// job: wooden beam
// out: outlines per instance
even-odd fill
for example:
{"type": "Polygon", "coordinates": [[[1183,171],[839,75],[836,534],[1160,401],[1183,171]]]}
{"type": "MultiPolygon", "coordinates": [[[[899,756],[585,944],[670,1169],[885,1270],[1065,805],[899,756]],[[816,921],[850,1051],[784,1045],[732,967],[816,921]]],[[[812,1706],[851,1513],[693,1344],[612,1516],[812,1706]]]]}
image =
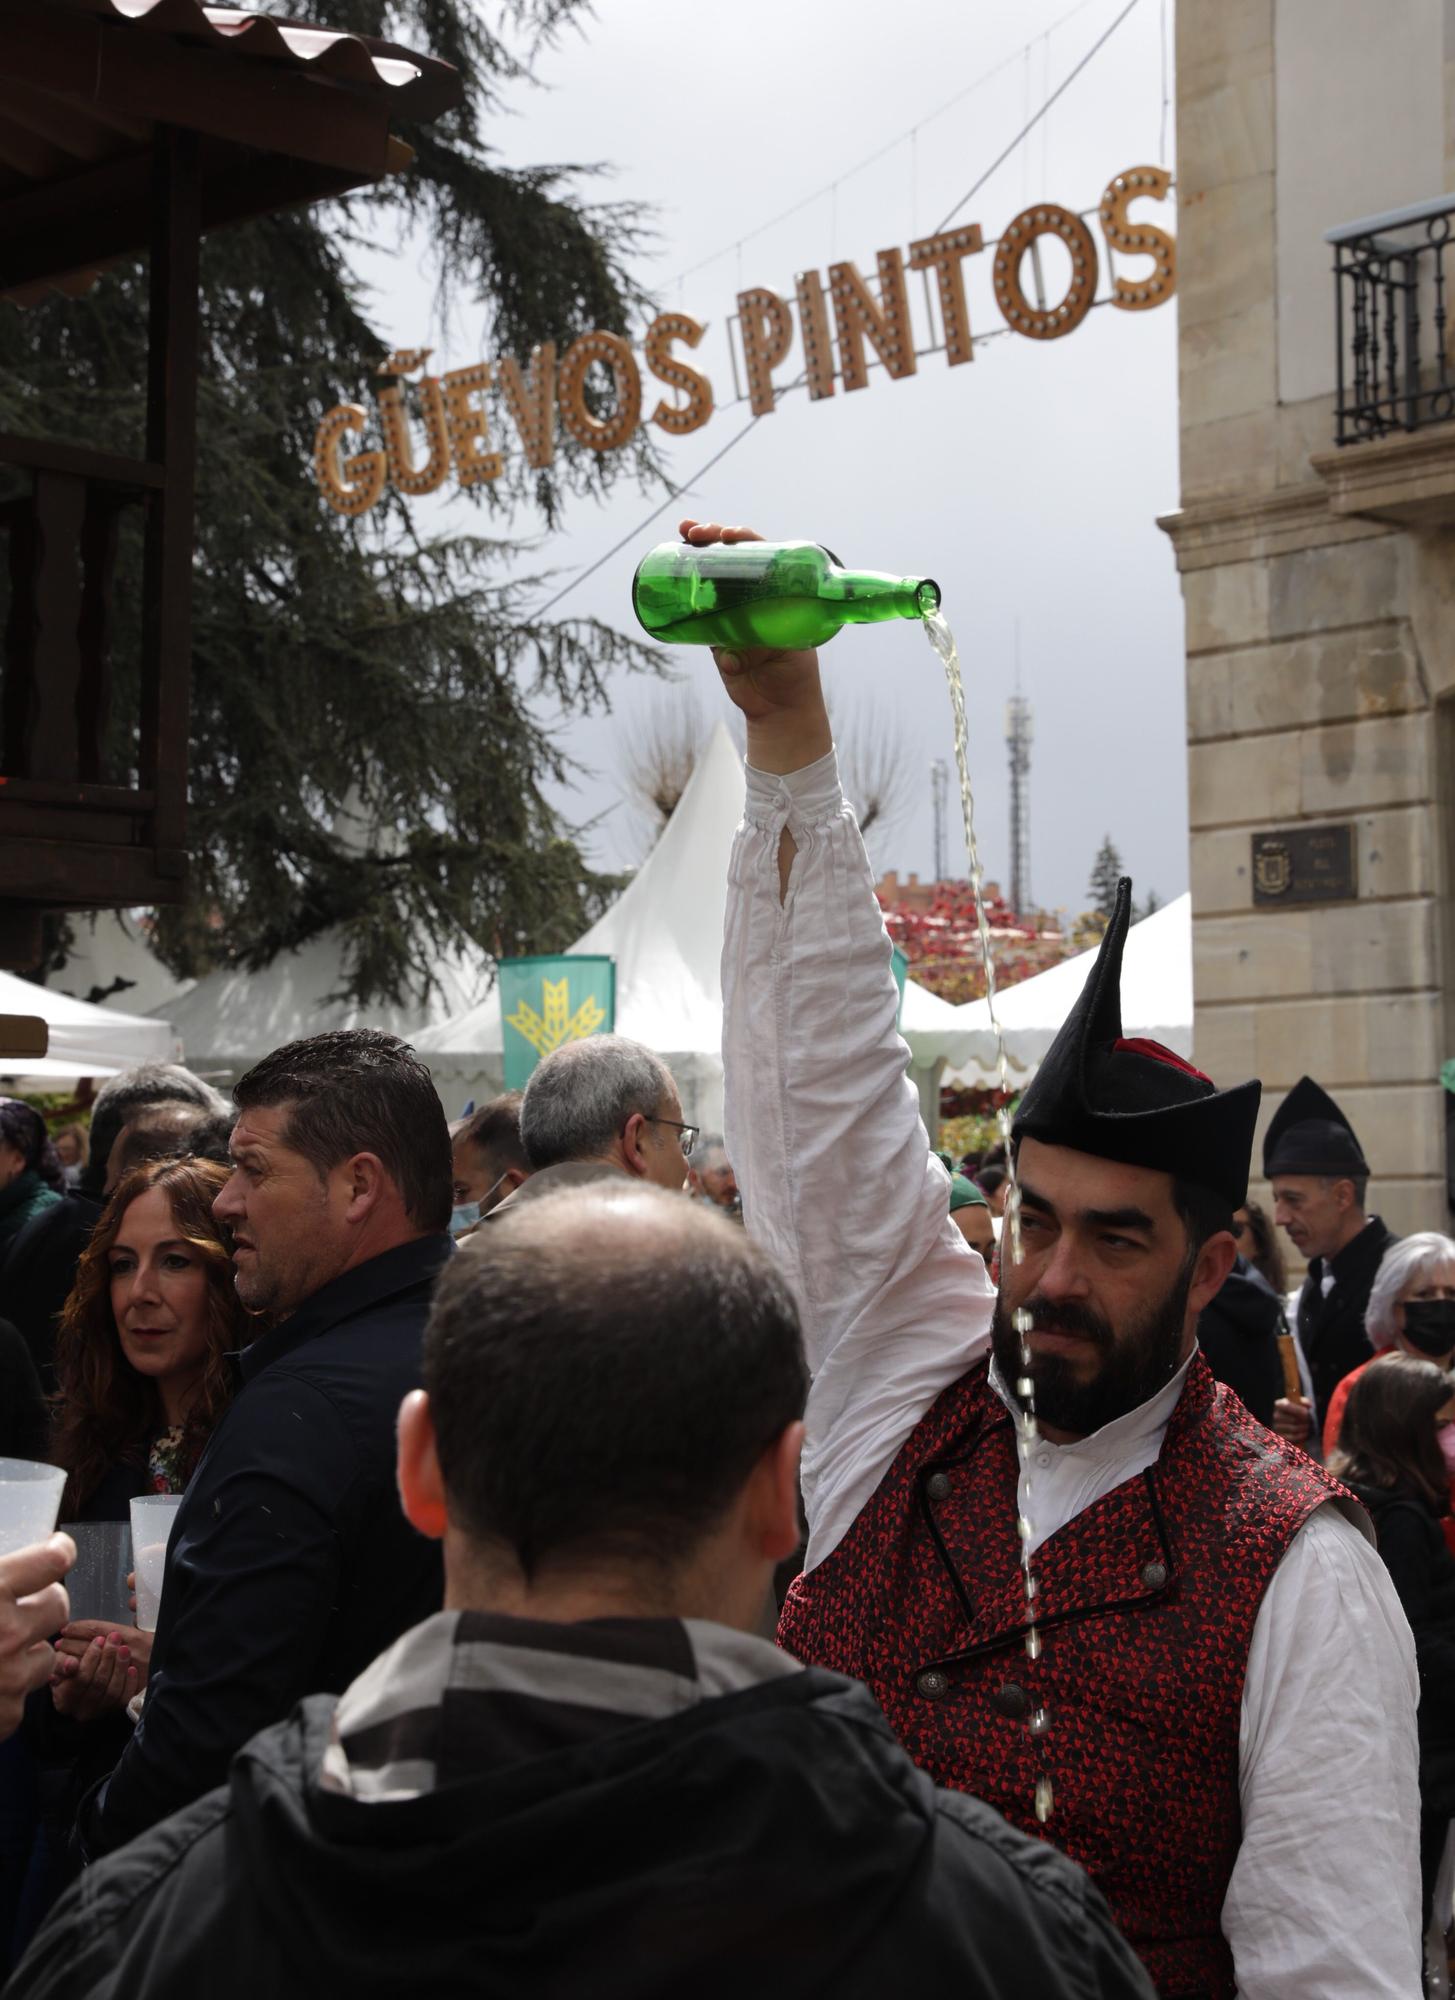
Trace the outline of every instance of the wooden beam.
{"type": "Polygon", "coordinates": [[[101,782],[105,777],[104,742],[110,712],[113,683],[112,642],[116,560],[122,509],[128,502],[115,488],[88,484],[81,550],[81,595],[77,624],[80,676],[76,706],[79,777],[89,782],[101,782]]]}
{"type": "Polygon", "coordinates": [[[0,432],[0,462],[141,490],[161,488],[165,481],[161,465],[55,441],[0,432]]]}
{"type": "Polygon", "coordinates": [[[184,891],[186,855],[175,850],[159,854],[147,848],[29,839],[14,842],[0,837],[0,879],[5,883],[5,900],[10,906],[31,904],[54,909],[79,909],[177,902],[184,891]]]}
{"type": "MultiPolygon", "coordinates": [[[[144,814],[153,810],[155,800],[152,791],[119,785],[91,783],[60,784],[0,775],[0,815],[7,809],[7,803],[17,802],[36,807],[52,806],[66,808],[84,807],[98,812],[144,814]]],[[[62,835],[70,821],[64,821],[52,829],[62,835]]]]}
{"type": "MultiPolygon", "coordinates": [[[[71,174],[59,181],[26,186],[19,192],[0,193],[0,295],[139,252],[149,244],[150,153],[143,151],[71,174]]],[[[344,194],[377,176],[213,142],[205,147],[200,212],[204,232],[278,210],[344,194]]]]}
{"type": "Polygon", "coordinates": [[[200,181],[197,135],[170,127],[159,130],[154,158],[153,225],[150,269],[146,457],[165,469],[165,485],[149,505],[144,547],[142,609],[141,781],[155,791],[154,837],[157,847],[184,848],[191,674],[191,593],[194,521],[200,224],[200,181]]]}
{"type": "Polygon", "coordinates": [[[36,474],[33,504],[36,531],[35,564],[32,574],[34,637],[29,669],[33,688],[20,759],[25,775],[62,782],[78,778],[77,697],[82,670],[76,613],[81,594],[80,556],[86,497],[85,482],[62,474],[43,472],[36,474]]]}
{"type": "Polygon", "coordinates": [[[120,22],[102,34],[94,94],[95,104],[303,161],[349,170],[369,179],[381,177],[387,168],[388,103],[317,74],[291,68],[282,62],[178,42],[158,33],[142,34],[120,22]]]}

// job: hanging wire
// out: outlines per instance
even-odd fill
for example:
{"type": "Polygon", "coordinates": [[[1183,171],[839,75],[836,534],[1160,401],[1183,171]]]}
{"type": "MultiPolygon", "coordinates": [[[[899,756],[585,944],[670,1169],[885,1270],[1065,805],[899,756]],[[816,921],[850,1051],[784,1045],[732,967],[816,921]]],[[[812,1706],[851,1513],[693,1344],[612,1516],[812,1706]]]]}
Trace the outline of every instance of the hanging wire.
{"type": "MultiPolygon", "coordinates": [[[[906,128],[868,154],[841,170],[833,181],[823,184],[755,227],[662,282],[668,286],[702,270],[808,208],[843,181],[847,181],[885,157],[905,141],[952,110],[1019,61],[1034,43],[1016,50],[906,128]]],[[[1096,0],[1080,0],[1052,24],[1046,33],[1054,32],[1091,6],[1096,0]]]]}
{"type": "MultiPolygon", "coordinates": [[[[566,582],[535,614],[543,618],[580,584],[596,573],[631,543],[649,526],[674,505],[757,427],[762,417],[755,412],[740,429],[600,556],[566,582]]],[[[1022,130],[978,179],[939,225],[934,233],[942,232],[966,204],[1014,150],[1044,118],[1051,106],[1086,67],[1135,7],[1139,0],[1127,0],[1127,5],[1057,88],[1028,120],[1022,130]]],[[[806,372],[782,388],[775,390],[775,403],[804,385],[807,379],[806,372]]],[[[834,197],[834,214],[836,219],[838,181],[819,189],[811,199],[819,199],[826,191],[834,197]]],[[[759,231],[743,237],[736,246],[740,250],[759,231]]],[[[993,333],[980,337],[977,346],[998,336],[993,333]]]]}
{"type": "Polygon", "coordinates": [[[985,171],[978,178],[936,227],[935,234],[943,232],[1022,142],[1087,66],[1138,4],[1138,0],[1127,0],[1127,4],[1093,45],[985,171]]]}
{"type": "MultiPolygon", "coordinates": [[[[684,494],[719,463],[760,421],[759,413],[754,413],[738,432],[679,486],[674,487],[672,491],[602,555],[564,584],[535,614],[543,618],[572,590],[590,577],[639,536],[642,531],[669,509],[680,502],[684,494]]],[[[801,386],[806,380],[806,375],[800,375],[794,382],[775,392],[775,401],[801,386]]]]}
{"type": "MultiPolygon", "coordinates": [[[[1041,186],[1043,193],[1050,180],[1048,157],[1049,135],[1049,119],[1044,119],[1041,125],[1041,186]]],[[[1048,93],[1050,86],[1050,46],[1051,34],[1049,29],[1042,39],[1042,64],[1041,87],[1043,99],[1048,93]]]]}

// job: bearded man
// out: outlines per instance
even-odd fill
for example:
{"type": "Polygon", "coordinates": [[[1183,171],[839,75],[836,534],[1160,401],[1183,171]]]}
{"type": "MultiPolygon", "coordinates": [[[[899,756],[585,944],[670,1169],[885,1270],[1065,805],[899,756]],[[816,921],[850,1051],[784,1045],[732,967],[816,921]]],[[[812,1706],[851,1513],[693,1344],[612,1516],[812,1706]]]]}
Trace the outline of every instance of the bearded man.
{"type": "MultiPolygon", "coordinates": [[[[858,827],[842,793],[813,653],[718,654],[725,685],[747,720],[747,809],[732,861],[724,963],[727,1134],[749,1226],[788,1269],[801,1300],[813,1382],[802,1466],[809,1548],[784,1610],[779,1642],[802,1659],[863,1678],[915,1759],[937,1782],[981,1794],[1017,1826],[1051,1840],[1089,1869],[1162,1995],[1211,2000],[1413,2000],[1420,1988],[1414,1656],[1410,1635],[1359,1508],[1319,1467],[1254,1421],[1196,1352],[1195,1321],[1233,1266],[1232,1211],[1244,1198],[1260,1086],[1224,1091],[1165,1049],[1121,1036],[1118,988],[1131,885],[1124,883],[1095,970],[1023,1102],[1014,1128],[1023,1257],[1017,1264],[1006,1219],[999,1296],[950,1221],[897,1034],[890,953],[858,827]],[[1040,1425],[1016,1454],[1028,1376],[1040,1425]],[[1035,1584],[1033,1632],[1021,1562],[1022,1534],[1035,1584]],[[1014,1321],[1028,1315],[1026,1362],[1014,1321]]],[[[749,534],[688,522],[682,533],[697,544],[749,534]]]]}

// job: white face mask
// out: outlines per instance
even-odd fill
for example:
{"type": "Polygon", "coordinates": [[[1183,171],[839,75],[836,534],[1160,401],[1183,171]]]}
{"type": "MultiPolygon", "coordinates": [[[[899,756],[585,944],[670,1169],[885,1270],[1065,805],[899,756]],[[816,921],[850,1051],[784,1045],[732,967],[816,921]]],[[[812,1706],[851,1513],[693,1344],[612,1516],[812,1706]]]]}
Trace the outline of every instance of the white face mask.
{"type": "Polygon", "coordinates": [[[488,1190],[475,1202],[458,1205],[453,1208],[448,1231],[453,1236],[459,1236],[477,1225],[485,1212],[491,1197],[508,1176],[510,1170],[506,1170],[488,1190]]]}

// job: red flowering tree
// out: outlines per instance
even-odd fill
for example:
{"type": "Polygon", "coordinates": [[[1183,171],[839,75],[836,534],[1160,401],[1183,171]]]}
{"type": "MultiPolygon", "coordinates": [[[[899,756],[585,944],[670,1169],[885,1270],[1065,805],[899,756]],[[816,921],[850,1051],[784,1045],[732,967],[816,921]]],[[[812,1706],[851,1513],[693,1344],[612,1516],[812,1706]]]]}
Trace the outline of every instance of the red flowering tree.
{"type": "MultiPolygon", "coordinates": [[[[986,984],[973,890],[969,882],[950,880],[915,888],[915,894],[892,899],[881,892],[880,900],[891,939],[906,954],[911,977],[954,1005],[984,996],[986,984]]],[[[1013,911],[994,884],[986,884],[985,901],[998,991],[1058,963],[1072,948],[1057,924],[1042,913],[1022,916],[1013,911]]]]}

